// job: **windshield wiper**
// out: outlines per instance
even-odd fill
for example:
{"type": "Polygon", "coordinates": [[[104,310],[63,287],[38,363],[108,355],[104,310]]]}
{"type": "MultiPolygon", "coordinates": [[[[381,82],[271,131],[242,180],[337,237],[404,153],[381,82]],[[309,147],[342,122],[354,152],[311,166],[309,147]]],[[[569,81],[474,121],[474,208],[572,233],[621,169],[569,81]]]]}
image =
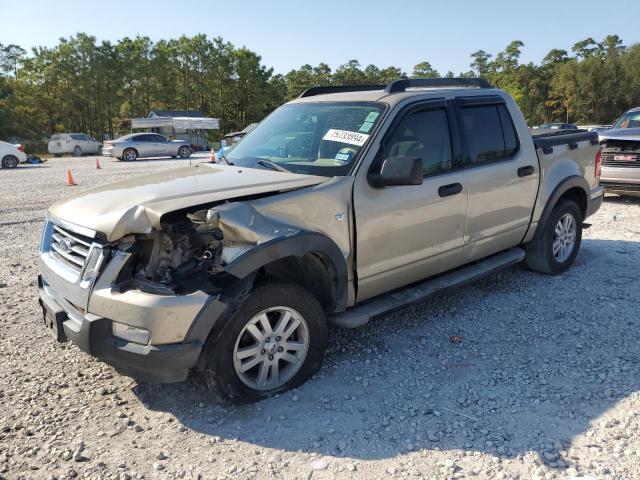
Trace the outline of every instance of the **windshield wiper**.
{"type": "Polygon", "coordinates": [[[263,159],[257,159],[256,162],[258,164],[265,167],[282,172],[292,173],[292,171],[286,168],[271,161],[263,159]]]}
{"type": "Polygon", "coordinates": [[[231,163],[222,152],[220,155],[220,156],[228,165],[232,166],[234,165],[232,161],[231,163]]]}

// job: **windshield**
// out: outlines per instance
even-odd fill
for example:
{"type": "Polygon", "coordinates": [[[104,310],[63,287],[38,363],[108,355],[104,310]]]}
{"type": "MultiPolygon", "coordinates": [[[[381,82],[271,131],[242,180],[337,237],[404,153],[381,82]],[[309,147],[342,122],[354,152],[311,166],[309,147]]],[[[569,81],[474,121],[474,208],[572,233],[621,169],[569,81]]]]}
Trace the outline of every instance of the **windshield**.
{"type": "Polygon", "coordinates": [[[615,129],[636,128],[640,128],[640,111],[636,111],[634,112],[627,112],[620,117],[616,122],[613,127],[615,129]]]}
{"type": "Polygon", "coordinates": [[[270,168],[266,163],[258,160],[267,160],[291,172],[327,176],[347,175],[351,169],[360,150],[369,137],[380,117],[385,106],[375,103],[342,103],[304,103],[284,105],[270,115],[230,151],[225,155],[229,162],[241,166],[261,168],[270,168]]]}

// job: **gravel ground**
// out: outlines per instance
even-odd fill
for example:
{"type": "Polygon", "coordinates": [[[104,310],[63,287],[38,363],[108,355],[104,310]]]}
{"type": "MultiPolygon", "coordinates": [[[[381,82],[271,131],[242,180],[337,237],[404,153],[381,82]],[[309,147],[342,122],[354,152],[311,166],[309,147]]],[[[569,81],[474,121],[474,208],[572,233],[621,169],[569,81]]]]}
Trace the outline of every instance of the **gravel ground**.
{"type": "Polygon", "coordinates": [[[62,158],[37,166],[24,166],[12,171],[0,171],[0,478],[151,478],[256,479],[441,478],[640,478],[640,343],[640,276],[640,201],[611,196],[592,219],[574,268],[562,276],[548,277],[515,267],[448,294],[442,295],[356,330],[331,330],[330,345],[322,371],[301,388],[251,406],[233,407],[219,404],[196,376],[183,384],[160,385],[135,382],[78,350],[73,344],[56,344],[41,324],[35,284],[37,250],[44,211],[55,200],[112,180],[181,165],[186,161],[140,161],[128,164],[102,159],[102,170],[95,170],[95,158],[62,158]],[[78,187],[64,186],[65,170],[71,166],[78,187]]]}

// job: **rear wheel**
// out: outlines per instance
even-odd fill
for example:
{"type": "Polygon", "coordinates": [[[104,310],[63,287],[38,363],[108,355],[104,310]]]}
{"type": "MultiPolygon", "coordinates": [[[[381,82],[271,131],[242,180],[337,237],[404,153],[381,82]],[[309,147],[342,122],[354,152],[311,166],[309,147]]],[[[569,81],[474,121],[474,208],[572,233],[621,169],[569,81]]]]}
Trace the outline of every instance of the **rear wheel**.
{"type": "Polygon", "coordinates": [[[188,158],[190,157],[192,152],[190,147],[186,146],[183,146],[179,148],[178,153],[179,157],[182,158],[188,158]]]}
{"type": "Polygon", "coordinates": [[[545,225],[538,225],[542,230],[531,243],[526,245],[526,262],[530,269],[547,274],[558,274],[568,269],[574,261],[580,247],[582,234],[582,213],[577,204],[571,200],[562,200],[554,208],[545,225]]]}
{"type": "Polygon", "coordinates": [[[123,157],[122,157],[124,161],[134,161],[137,159],[138,155],[137,151],[132,148],[128,148],[130,149],[126,149],[123,153],[123,157]]]}
{"type": "Polygon", "coordinates": [[[100,156],[102,156],[103,151],[103,147],[101,146],[99,146],[97,151],[97,155],[100,156]]]}
{"type": "Polygon", "coordinates": [[[209,374],[214,377],[221,392],[230,400],[237,403],[259,400],[302,384],[319,369],[327,343],[327,328],[322,308],[314,296],[305,289],[296,285],[278,282],[273,282],[256,287],[237,313],[223,328],[209,360],[209,374]]]}
{"type": "Polygon", "coordinates": [[[72,154],[74,157],[79,157],[82,155],[82,151],[80,147],[78,146],[76,146],[73,151],[72,154]]]}
{"type": "Polygon", "coordinates": [[[1,163],[3,168],[15,168],[18,166],[19,162],[18,158],[16,156],[12,155],[7,155],[2,158],[2,162],[1,163]]]}

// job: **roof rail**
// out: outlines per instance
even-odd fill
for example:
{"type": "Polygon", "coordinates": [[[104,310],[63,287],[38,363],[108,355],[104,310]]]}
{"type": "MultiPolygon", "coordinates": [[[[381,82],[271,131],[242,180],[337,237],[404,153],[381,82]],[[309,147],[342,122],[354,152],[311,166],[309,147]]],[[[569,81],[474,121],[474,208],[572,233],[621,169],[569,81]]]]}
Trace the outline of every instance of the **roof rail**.
{"type": "Polygon", "coordinates": [[[301,98],[324,94],[334,93],[362,91],[381,90],[385,89],[386,85],[346,85],[342,86],[317,86],[309,88],[303,91],[297,98],[301,98]]]}
{"type": "Polygon", "coordinates": [[[385,91],[388,94],[402,92],[408,88],[421,87],[475,87],[484,89],[493,88],[485,79],[479,78],[414,78],[410,79],[401,79],[393,81],[386,86],[385,91]]]}

